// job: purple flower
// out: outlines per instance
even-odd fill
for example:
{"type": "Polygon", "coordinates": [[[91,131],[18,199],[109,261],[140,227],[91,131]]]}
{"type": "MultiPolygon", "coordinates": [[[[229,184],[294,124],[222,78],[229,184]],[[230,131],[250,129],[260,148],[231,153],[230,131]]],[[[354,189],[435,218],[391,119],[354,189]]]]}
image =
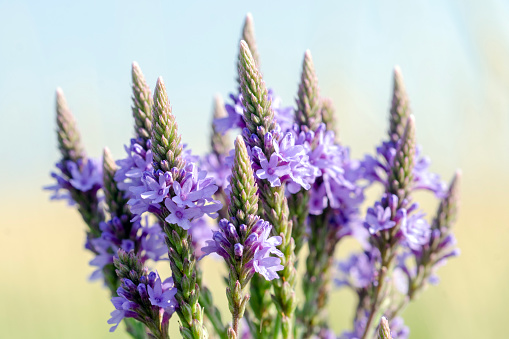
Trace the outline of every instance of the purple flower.
{"type": "Polygon", "coordinates": [[[145,143],[141,140],[131,139],[130,145],[124,147],[127,154],[126,158],[116,161],[116,163],[119,167],[115,174],[115,179],[119,184],[119,188],[126,192],[126,195],[130,197],[132,193],[131,187],[141,186],[142,184],[141,179],[144,173],[153,171],[153,155],[151,149],[151,141],[149,140],[145,143]]]}
{"type": "Polygon", "coordinates": [[[431,162],[429,158],[421,155],[422,151],[419,145],[416,150],[416,162],[413,170],[414,180],[414,184],[413,189],[415,190],[422,189],[430,191],[434,193],[436,197],[443,198],[447,190],[447,186],[441,179],[439,175],[435,173],[429,172],[429,168],[431,164],[431,162]]]}
{"type": "Polygon", "coordinates": [[[401,226],[401,230],[404,236],[405,242],[410,249],[419,250],[421,247],[429,242],[430,232],[430,226],[424,218],[424,213],[415,213],[407,217],[407,210],[401,208],[398,212],[398,218],[400,221],[401,226]]]}
{"type": "Polygon", "coordinates": [[[201,160],[201,166],[214,180],[215,185],[216,185],[224,190],[228,187],[229,183],[229,177],[231,173],[232,164],[228,163],[225,156],[219,156],[219,157],[215,154],[206,154],[201,160]]]}
{"type": "MultiPolygon", "coordinates": [[[[206,246],[201,249],[203,253],[201,258],[212,253],[216,253],[221,256],[228,262],[233,259],[242,257],[247,261],[244,266],[252,268],[252,273],[256,272],[261,274],[268,280],[278,278],[277,271],[282,270],[281,259],[271,256],[272,253],[282,258],[283,253],[275,247],[282,243],[281,236],[270,236],[272,226],[266,221],[259,219],[251,229],[251,233],[243,244],[240,243],[240,238],[236,231],[236,227],[226,219],[222,219],[219,223],[219,231],[213,232],[213,240],[207,240],[206,246]],[[247,257],[242,256],[247,255],[247,257]]],[[[244,224],[242,228],[246,228],[244,224]]]]}
{"type": "Polygon", "coordinates": [[[371,234],[374,234],[383,230],[389,229],[395,226],[396,222],[391,220],[391,209],[388,205],[385,209],[380,202],[376,202],[374,208],[369,208],[367,212],[365,225],[368,229],[371,234]]]}
{"type": "Polygon", "coordinates": [[[151,203],[158,203],[162,202],[168,193],[170,188],[168,184],[172,182],[172,177],[170,172],[166,172],[166,173],[159,175],[159,179],[157,181],[153,178],[147,176],[146,181],[146,185],[148,186],[148,190],[140,194],[143,199],[151,201],[151,203]]]}
{"type": "MultiPolygon", "coordinates": [[[[371,182],[377,181],[387,186],[388,174],[393,163],[398,144],[391,141],[387,141],[382,143],[376,150],[377,153],[375,157],[367,155],[361,165],[364,178],[371,182]]],[[[433,192],[437,197],[442,198],[446,191],[447,186],[440,178],[437,174],[429,172],[430,162],[429,158],[422,155],[421,146],[417,144],[415,157],[416,161],[413,170],[413,179],[412,190],[419,190],[423,189],[433,192]]]]}
{"type": "Polygon", "coordinates": [[[279,278],[278,274],[276,272],[284,269],[284,266],[281,265],[281,260],[282,259],[270,256],[270,253],[272,253],[272,247],[266,247],[257,251],[255,254],[253,262],[253,267],[255,271],[265,277],[268,281],[279,278]]]}
{"type": "Polygon", "coordinates": [[[294,116],[294,111],[293,107],[289,106],[285,107],[282,106],[282,101],[280,97],[276,95],[272,89],[268,89],[268,96],[271,101],[271,107],[274,112],[276,121],[281,128],[281,130],[285,131],[291,128],[294,122],[295,114],[294,116]]]}
{"type": "Polygon", "coordinates": [[[97,159],[87,159],[76,162],[71,161],[67,161],[64,163],[57,163],[56,166],[59,172],[52,172],[51,175],[57,182],[53,185],[45,186],[44,189],[54,192],[50,198],[52,200],[67,200],[70,207],[75,204],[71,196],[71,191],[74,189],[83,192],[87,192],[91,191],[96,192],[101,188],[103,183],[102,174],[102,158],[97,159]]]}
{"type": "Polygon", "coordinates": [[[259,179],[265,179],[270,182],[272,187],[281,186],[280,176],[281,177],[289,172],[289,166],[287,165],[278,166],[279,160],[279,156],[275,153],[273,153],[270,158],[268,162],[266,158],[262,153],[261,156],[260,164],[262,168],[256,171],[256,174],[259,179]]]}
{"type": "Polygon", "coordinates": [[[85,192],[91,190],[95,186],[102,187],[102,158],[98,159],[88,159],[85,163],[81,164],[70,161],[66,163],[68,169],[71,174],[71,177],[69,181],[72,186],[78,190],[85,192]]]}
{"type": "Polygon", "coordinates": [[[376,251],[372,250],[371,252],[363,252],[351,255],[346,261],[342,261],[338,263],[338,276],[335,280],[338,287],[349,286],[354,289],[367,287],[374,281],[376,272],[374,264],[376,259],[378,256],[376,251]]]}
{"type": "MultiPolygon", "coordinates": [[[[236,94],[230,94],[229,96],[232,102],[225,104],[225,109],[227,113],[227,116],[222,118],[218,118],[214,120],[214,126],[217,132],[224,134],[229,130],[237,128],[241,129],[245,127],[244,112],[245,109],[242,104],[242,94],[239,89],[236,94]]],[[[283,130],[287,130],[292,126],[294,119],[293,107],[283,107],[280,97],[276,96],[273,90],[269,88],[268,93],[268,99],[272,101],[271,106],[274,112],[276,120],[283,130]]]]}
{"type": "Polygon", "coordinates": [[[165,221],[172,224],[176,224],[185,230],[188,230],[191,226],[191,220],[196,217],[203,215],[203,213],[196,207],[192,208],[180,207],[176,204],[169,198],[165,198],[165,205],[170,213],[165,219],[165,221]]]}
{"type": "MultiPolygon", "coordinates": [[[[161,320],[160,316],[164,315],[162,321],[162,326],[167,326],[167,322],[173,313],[177,304],[175,297],[177,291],[173,283],[173,279],[169,278],[162,282],[157,272],[151,272],[147,275],[145,269],[140,277],[137,278],[137,285],[131,280],[127,278],[121,279],[121,285],[117,290],[118,297],[113,297],[111,300],[116,309],[111,313],[111,317],[108,321],[109,324],[117,324],[110,329],[110,333],[114,331],[123,318],[134,318],[145,324],[160,324],[161,320]],[[154,308],[159,308],[159,312],[154,315],[154,308]]],[[[133,271],[133,274],[140,273],[133,271]]]]}
{"type": "Polygon", "coordinates": [[[132,303],[124,297],[113,297],[111,300],[116,310],[110,313],[111,317],[107,322],[109,324],[114,324],[109,331],[114,332],[117,328],[121,321],[125,318],[136,318],[137,314],[131,310],[132,303]]]}
{"type": "Polygon", "coordinates": [[[173,309],[176,305],[176,301],[174,297],[177,291],[173,286],[173,279],[165,281],[164,288],[160,278],[159,277],[155,280],[153,288],[149,285],[147,286],[147,290],[149,297],[149,299],[152,305],[160,307],[164,309],[172,308],[173,309]]]}
{"type": "Polygon", "coordinates": [[[222,118],[218,118],[214,120],[214,126],[217,132],[224,134],[230,129],[241,128],[245,127],[244,117],[243,119],[244,108],[242,104],[242,94],[240,93],[236,95],[232,94],[228,95],[233,102],[232,104],[225,104],[225,109],[227,113],[227,116],[222,118]]]}
{"type": "Polygon", "coordinates": [[[192,241],[195,252],[196,257],[199,257],[203,255],[202,249],[205,245],[208,238],[209,240],[211,230],[214,230],[208,223],[205,217],[196,218],[191,222],[191,226],[188,231],[191,236],[192,241]]]}
{"type": "Polygon", "coordinates": [[[200,172],[198,178],[192,175],[187,177],[183,180],[183,184],[176,181],[173,183],[173,187],[175,195],[172,199],[177,205],[182,206],[194,207],[197,200],[210,198],[217,190],[217,185],[211,184],[211,180],[204,181],[203,178],[206,174],[206,172],[200,172]]]}
{"type": "Polygon", "coordinates": [[[409,337],[410,331],[408,327],[404,325],[404,320],[400,317],[395,317],[397,318],[393,318],[390,322],[390,326],[391,334],[393,339],[406,339],[409,337]]]}

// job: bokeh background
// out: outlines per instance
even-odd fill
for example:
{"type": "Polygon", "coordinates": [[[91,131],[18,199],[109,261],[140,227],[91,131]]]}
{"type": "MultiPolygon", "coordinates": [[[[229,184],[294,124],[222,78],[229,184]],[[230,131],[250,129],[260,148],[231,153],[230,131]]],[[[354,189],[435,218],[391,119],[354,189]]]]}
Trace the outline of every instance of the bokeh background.
{"type": "MultiPolygon", "coordinates": [[[[457,167],[463,170],[461,213],[456,231],[462,255],[440,270],[441,285],[429,289],[403,315],[412,330],[411,338],[507,338],[509,203],[509,3],[505,1],[306,1],[259,1],[249,4],[233,1],[142,1],[122,0],[56,1],[0,0],[0,320],[0,338],[127,338],[121,329],[110,335],[106,321],[112,309],[106,289],[88,282],[90,254],[83,249],[85,227],[75,210],[67,208],[64,203],[50,203],[41,186],[51,183],[49,173],[57,158],[54,111],[54,89],[61,85],[80,127],[89,154],[98,156],[106,144],[117,158],[123,155],[122,145],[131,137],[130,64],[136,59],[153,88],[158,75],[163,75],[183,138],[198,153],[206,152],[213,94],[226,95],[235,88],[235,68],[240,29],[246,12],[253,12],[264,78],[288,104],[294,104],[303,53],[308,48],[312,51],[323,95],[334,98],[343,143],[350,145],[356,158],[372,149],[385,136],[394,64],[401,65],[417,123],[418,139],[433,162],[432,168],[448,181],[457,167]]],[[[331,301],[331,323],[336,332],[349,327],[354,298],[348,291],[334,291],[331,301]]],[[[206,278],[226,312],[226,300],[220,282],[220,263],[208,260],[206,278]]],[[[437,205],[430,196],[422,195],[425,207],[431,212],[437,205]]]]}

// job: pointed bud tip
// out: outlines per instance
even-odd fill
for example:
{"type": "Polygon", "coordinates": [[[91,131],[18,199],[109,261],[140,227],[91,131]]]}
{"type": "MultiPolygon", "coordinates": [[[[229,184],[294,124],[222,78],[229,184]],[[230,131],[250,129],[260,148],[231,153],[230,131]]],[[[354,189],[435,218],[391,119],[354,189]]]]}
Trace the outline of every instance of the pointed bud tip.
{"type": "Polygon", "coordinates": [[[139,64],[135,61],[133,61],[132,64],[132,68],[135,69],[139,69],[139,64]]]}
{"type": "Polygon", "coordinates": [[[59,96],[63,96],[63,91],[61,87],[57,87],[56,90],[56,95],[59,96]]]}
{"type": "Polygon", "coordinates": [[[386,317],[382,316],[379,327],[379,334],[378,338],[383,339],[392,339],[391,332],[389,327],[389,323],[386,317]]]}
{"type": "Polygon", "coordinates": [[[253,18],[252,13],[249,12],[246,14],[245,21],[246,26],[248,23],[251,24],[253,23],[253,18]]]}
{"type": "Polygon", "coordinates": [[[240,146],[244,144],[245,144],[242,136],[240,135],[239,134],[236,138],[235,142],[235,146],[239,145],[240,146]]]}
{"type": "Polygon", "coordinates": [[[224,101],[221,94],[217,93],[214,96],[214,103],[217,105],[221,105],[225,102],[224,101]]]}
{"type": "Polygon", "coordinates": [[[408,119],[407,124],[411,127],[415,127],[415,116],[412,114],[411,114],[408,119]]]}
{"type": "Polygon", "coordinates": [[[461,169],[457,169],[455,172],[455,180],[458,180],[462,178],[462,171],[461,169]]]}
{"type": "Polygon", "coordinates": [[[162,76],[159,76],[157,79],[157,81],[156,86],[160,86],[164,87],[164,81],[162,76]]]}
{"type": "Polygon", "coordinates": [[[308,49],[306,49],[305,53],[305,57],[306,59],[310,59],[312,58],[311,53],[312,52],[308,49]]]}
{"type": "Polygon", "coordinates": [[[110,158],[112,157],[111,152],[108,147],[104,147],[103,152],[104,159],[105,158],[110,158]]]}
{"type": "Polygon", "coordinates": [[[399,65],[395,65],[393,69],[394,74],[400,76],[401,76],[401,69],[399,65]]]}

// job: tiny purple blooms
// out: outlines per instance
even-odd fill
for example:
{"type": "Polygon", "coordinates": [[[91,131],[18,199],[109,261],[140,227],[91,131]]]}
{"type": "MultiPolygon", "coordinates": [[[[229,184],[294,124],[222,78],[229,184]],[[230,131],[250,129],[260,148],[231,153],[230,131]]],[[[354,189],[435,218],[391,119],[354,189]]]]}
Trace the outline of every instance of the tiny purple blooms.
{"type": "Polygon", "coordinates": [[[149,274],[141,277],[140,281],[137,285],[128,278],[123,278],[121,285],[117,290],[118,297],[113,297],[111,300],[116,309],[111,313],[111,317],[108,321],[108,324],[115,324],[115,326],[111,327],[110,332],[114,332],[119,323],[125,318],[134,318],[143,322],[153,320],[146,317],[147,312],[153,308],[147,308],[147,304],[159,308],[159,314],[165,314],[165,317],[169,319],[177,306],[175,295],[177,291],[174,286],[172,278],[168,278],[163,283],[157,272],[150,272],[149,274]]]}
{"type": "Polygon", "coordinates": [[[131,193],[130,187],[140,186],[142,177],[144,172],[153,170],[152,160],[153,162],[153,157],[151,149],[151,141],[149,140],[145,143],[141,140],[131,139],[130,145],[124,147],[127,154],[126,158],[116,161],[116,163],[119,167],[115,174],[115,179],[119,184],[119,188],[125,191],[129,197],[131,193]]]}
{"type": "Polygon", "coordinates": [[[280,177],[288,173],[289,169],[288,165],[278,165],[279,161],[279,157],[275,152],[271,156],[269,162],[263,154],[261,156],[260,164],[262,168],[256,171],[256,174],[259,179],[265,179],[270,182],[272,187],[279,186],[281,185],[280,177]]]}
{"type": "Polygon", "coordinates": [[[407,212],[404,208],[398,211],[398,212],[401,225],[401,229],[403,233],[407,246],[411,249],[417,250],[423,245],[427,244],[429,240],[430,234],[430,226],[424,218],[425,214],[423,213],[415,213],[407,217],[407,212]]]}
{"type": "Polygon", "coordinates": [[[165,198],[165,205],[169,212],[170,213],[165,219],[166,222],[179,225],[182,229],[188,230],[191,226],[191,220],[202,215],[201,211],[197,208],[188,208],[179,206],[173,201],[169,198],[165,198]]]}
{"type": "Polygon", "coordinates": [[[149,190],[144,192],[140,195],[143,199],[151,201],[151,203],[158,203],[162,202],[167,195],[169,191],[169,184],[172,180],[171,177],[171,173],[167,172],[159,176],[158,180],[147,176],[146,181],[149,190]]]}
{"type": "Polygon", "coordinates": [[[67,161],[63,164],[59,163],[56,166],[59,172],[52,172],[51,175],[56,181],[56,184],[44,187],[45,190],[53,191],[52,200],[67,200],[70,206],[74,205],[71,195],[70,190],[76,190],[82,192],[96,192],[101,188],[103,183],[102,174],[102,158],[97,159],[87,159],[76,162],[71,161],[67,161]]]}
{"type": "MultiPolygon", "coordinates": [[[[224,134],[230,130],[235,129],[243,129],[246,125],[244,118],[244,108],[242,104],[242,94],[239,90],[237,94],[230,94],[231,103],[226,103],[225,108],[227,115],[226,117],[216,118],[213,123],[216,130],[220,133],[224,134]]],[[[279,96],[275,95],[273,89],[268,89],[268,99],[272,101],[271,107],[274,111],[276,120],[281,127],[285,130],[290,128],[294,121],[294,112],[292,107],[283,107],[281,98],[279,96]]]]}
{"type": "Polygon", "coordinates": [[[372,235],[383,230],[389,229],[395,226],[396,222],[391,219],[391,210],[389,206],[384,208],[380,202],[376,202],[373,208],[369,208],[367,212],[365,225],[372,235]]]}
{"type": "Polygon", "coordinates": [[[281,265],[281,259],[268,255],[272,252],[270,247],[267,247],[256,251],[253,262],[253,267],[255,271],[263,276],[268,281],[279,278],[277,271],[283,270],[284,266],[281,265]]]}
{"type": "Polygon", "coordinates": [[[214,184],[214,179],[207,176],[206,171],[199,171],[196,165],[190,161],[197,159],[188,151],[185,158],[189,161],[183,170],[179,170],[175,168],[170,172],[155,171],[150,169],[143,172],[139,179],[138,185],[134,186],[132,181],[129,189],[131,193],[129,203],[131,212],[134,216],[133,221],[139,220],[142,214],[148,211],[160,215],[164,206],[170,214],[164,218],[169,223],[176,224],[186,230],[190,228],[192,219],[199,218],[205,214],[215,218],[217,212],[222,206],[220,202],[213,199],[213,194],[217,191],[218,187],[214,184]],[[177,180],[172,180],[176,173],[180,174],[181,179],[177,180]]]}
{"type": "Polygon", "coordinates": [[[281,258],[284,254],[275,247],[280,245],[282,241],[281,236],[270,236],[272,226],[266,221],[259,219],[253,227],[251,233],[247,238],[244,245],[239,243],[239,237],[233,225],[226,219],[222,219],[219,223],[219,230],[213,232],[212,240],[208,240],[206,246],[202,247],[203,257],[212,253],[216,253],[226,259],[234,259],[242,256],[247,253],[251,255],[248,259],[246,266],[252,268],[252,272],[257,272],[263,276],[268,280],[272,280],[279,277],[276,272],[284,268],[281,264],[281,259],[276,257],[271,256],[271,253],[281,258]]]}
{"type": "Polygon", "coordinates": [[[114,332],[117,328],[121,321],[125,318],[135,318],[138,316],[134,311],[130,310],[132,306],[131,302],[127,300],[123,297],[113,297],[111,300],[115,308],[115,310],[111,312],[111,318],[106,322],[109,324],[115,325],[110,328],[109,332],[114,332]]]}
{"type": "Polygon", "coordinates": [[[84,192],[91,190],[95,186],[102,186],[102,159],[87,159],[89,160],[82,164],[71,162],[72,161],[67,162],[67,167],[71,174],[71,178],[69,181],[72,186],[78,190],[84,192]]]}
{"type": "Polygon", "coordinates": [[[357,254],[353,254],[345,261],[338,262],[338,275],[335,280],[338,287],[344,286],[348,286],[354,289],[366,287],[374,281],[375,277],[375,269],[374,264],[378,256],[378,254],[374,250],[370,252],[361,252],[357,254]]]}
{"type": "Polygon", "coordinates": [[[165,282],[165,287],[163,290],[163,284],[160,278],[157,278],[155,282],[153,287],[149,285],[147,287],[147,292],[149,296],[149,299],[152,305],[160,307],[164,309],[173,308],[175,307],[176,302],[174,297],[177,291],[173,286],[173,282],[172,278],[168,278],[165,282]]]}

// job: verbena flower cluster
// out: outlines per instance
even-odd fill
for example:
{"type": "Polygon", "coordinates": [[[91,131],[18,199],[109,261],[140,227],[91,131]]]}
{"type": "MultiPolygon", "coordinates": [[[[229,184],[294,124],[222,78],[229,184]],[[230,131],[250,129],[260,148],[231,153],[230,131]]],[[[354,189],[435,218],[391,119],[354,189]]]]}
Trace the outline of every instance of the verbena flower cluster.
{"type": "Polygon", "coordinates": [[[222,338],[408,338],[409,332],[400,314],[430,284],[438,284],[437,268],[459,253],[452,230],[458,205],[459,171],[448,186],[430,168],[430,161],[416,142],[415,123],[400,70],[395,68],[388,134],[374,152],[359,159],[352,158],[349,149],[339,141],[332,100],[320,96],[318,81],[310,51],[305,52],[295,105],[285,106],[273,90],[267,88],[261,74],[252,18],[248,14],[243,28],[238,59],[237,89],[226,104],[218,96],[215,101],[209,153],[201,156],[193,155],[182,141],[163,80],[158,78],[153,95],[138,65],[133,62],[132,75],[134,134],[126,146],[124,158],[114,161],[107,148],[100,159],[89,158],[81,145],[80,134],[61,90],[57,90],[57,137],[61,156],[52,175],[56,184],[45,188],[53,192],[51,199],[64,199],[78,210],[88,227],[84,247],[94,254],[92,279],[102,279],[111,292],[112,312],[108,322],[113,332],[122,321],[132,338],[169,338],[169,323],[174,313],[178,316],[181,335],[185,338],[206,338],[210,335],[222,338]],[[202,277],[201,267],[205,257],[212,254],[224,261],[228,274],[225,280],[231,322],[224,322],[202,277]],[[327,312],[328,295],[336,288],[348,288],[357,296],[351,328],[338,335],[331,329],[327,312]],[[429,219],[414,198],[414,191],[429,190],[439,201],[437,210],[429,219]],[[335,259],[336,248],[349,236],[359,241],[359,250],[342,259],[335,259]],[[168,262],[172,277],[163,278],[151,267],[158,261],[168,262]],[[366,191],[377,184],[383,191],[377,200],[366,201],[366,191]],[[298,299],[296,285],[302,278],[303,297],[298,299]],[[303,265],[304,275],[297,275],[298,264],[303,265]],[[307,257],[300,253],[306,247],[307,257]]]}

